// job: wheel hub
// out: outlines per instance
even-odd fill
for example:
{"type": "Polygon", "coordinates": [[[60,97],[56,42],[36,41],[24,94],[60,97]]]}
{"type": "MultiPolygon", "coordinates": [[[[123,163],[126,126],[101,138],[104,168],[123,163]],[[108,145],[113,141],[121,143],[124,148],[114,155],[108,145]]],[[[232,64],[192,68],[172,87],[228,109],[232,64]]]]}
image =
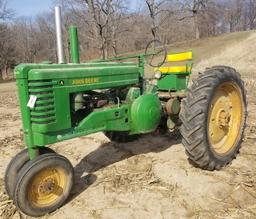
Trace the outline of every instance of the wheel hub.
{"type": "Polygon", "coordinates": [[[35,206],[42,207],[48,206],[57,201],[62,194],[64,189],[66,185],[66,177],[65,173],[62,169],[58,168],[49,168],[51,169],[46,169],[41,171],[36,175],[34,177],[31,183],[28,193],[28,197],[29,199],[35,206]]]}
{"type": "Polygon", "coordinates": [[[218,120],[218,124],[220,129],[228,128],[229,127],[229,123],[231,119],[231,115],[230,112],[229,112],[224,109],[220,109],[218,113],[218,117],[217,115],[218,120]]]}
{"type": "Polygon", "coordinates": [[[49,179],[47,179],[42,182],[39,186],[39,191],[37,192],[41,195],[47,195],[53,192],[55,188],[56,184],[55,180],[51,178],[49,179]]]}
{"type": "Polygon", "coordinates": [[[208,130],[209,141],[214,152],[221,156],[225,156],[225,154],[232,150],[239,135],[241,128],[241,124],[243,112],[243,106],[241,93],[237,85],[236,85],[231,82],[226,82],[219,86],[216,90],[210,106],[210,109],[208,115],[208,130]]]}

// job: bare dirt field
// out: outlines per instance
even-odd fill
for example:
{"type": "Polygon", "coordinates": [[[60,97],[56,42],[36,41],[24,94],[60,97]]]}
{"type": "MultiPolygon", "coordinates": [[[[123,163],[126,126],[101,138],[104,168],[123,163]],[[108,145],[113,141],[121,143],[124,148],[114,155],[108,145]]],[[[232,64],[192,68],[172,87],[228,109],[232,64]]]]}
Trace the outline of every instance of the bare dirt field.
{"type": "MultiPolygon", "coordinates": [[[[230,60],[237,65],[240,60],[244,58],[245,62],[237,66],[244,76],[248,93],[248,109],[249,115],[245,138],[239,156],[231,164],[220,171],[209,172],[193,167],[188,161],[179,135],[157,135],[153,134],[140,137],[137,141],[126,143],[117,143],[111,142],[101,133],[75,139],[52,145],[52,149],[69,158],[74,166],[76,178],[71,197],[63,207],[55,212],[41,218],[60,219],[84,218],[93,219],[142,219],[147,218],[151,219],[192,218],[256,218],[256,97],[256,54],[250,57],[244,54],[238,57],[232,54],[235,49],[230,49],[233,45],[239,54],[244,50],[239,48],[245,43],[256,45],[256,35],[253,33],[230,45],[227,50],[234,57],[230,60]],[[245,71],[246,65],[250,67],[250,75],[245,71]]],[[[0,218],[30,218],[19,212],[8,198],[4,190],[3,178],[6,167],[11,158],[23,148],[23,144],[21,132],[21,121],[16,92],[15,83],[0,84],[0,152],[1,156],[0,169],[0,218]]],[[[205,65],[211,66],[224,59],[219,55],[227,56],[225,47],[220,54],[214,55],[209,59],[198,62],[195,68],[200,70],[205,65]]],[[[218,64],[231,64],[227,58],[226,62],[218,64]]],[[[247,52],[251,53],[248,47],[247,52]]]]}

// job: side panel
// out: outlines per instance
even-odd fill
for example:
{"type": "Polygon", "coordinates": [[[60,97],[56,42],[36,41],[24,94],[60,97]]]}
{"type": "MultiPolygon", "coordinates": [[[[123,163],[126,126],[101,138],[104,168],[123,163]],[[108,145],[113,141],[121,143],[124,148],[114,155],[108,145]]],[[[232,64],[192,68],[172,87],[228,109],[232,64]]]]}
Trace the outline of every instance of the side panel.
{"type": "Polygon", "coordinates": [[[60,141],[67,140],[73,138],[82,136],[97,132],[104,131],[110,131],[114,130],[123,131],[130,131],[130,125],[129,120],[130,122],[129,111],[129,105],[124,105],[120,107],[107,108],[99,110],[94,111],[80,122],[77,127],[68,130],[55,132],[50,132],[46,133],[34,132],[34,136],[33,134],[35,145],[42,146],[60,141]]]}
{"type": "Polygon", "coordinates": [[[73,72],[64,69],[60,72],[51,70],[31,70],[29,73],[29,95],[33,95],[37,97],[36,106],[31,112],[32,130],[35,132],[43,133],[54,132],[69,129],[71,128],[70,95],[74,93],[84,92],[97,89],[104,89],[134,85],[139,83],[139,73],[132,71],[126,74],[120,73],[116,70],[112,72],[107,71],[100,74],[97,72],[93,74],[87,72],[87,69],[77,69],[73,72]],[[46,79],[46,76],[52,76],[56,79],[46,79]]]}
{"type": "Polygon", "coordinates": [[[184,90],[187,88],[187,79],[188,75],[186,74],[163,74],[161,78],[161,79],[158,80],[158,84],[157,85],[159,90],[171,91],[175,91],[184,90]]]}

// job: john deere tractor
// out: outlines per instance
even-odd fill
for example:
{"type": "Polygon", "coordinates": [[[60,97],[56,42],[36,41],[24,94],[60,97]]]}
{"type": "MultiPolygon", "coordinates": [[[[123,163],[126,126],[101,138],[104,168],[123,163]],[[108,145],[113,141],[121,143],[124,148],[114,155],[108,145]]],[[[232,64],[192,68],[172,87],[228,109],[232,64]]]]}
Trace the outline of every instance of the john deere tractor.
{"type": "Polygon", "coordinates": [[[69,196],[74,180],[73,168],[68,159],[58,154],[46,146],[54,143],[98,132],[103,132],[113,141],[125,141],[136,135],[154,132],[159,128],[163,128],[170,132],[179,129],[181,133],[184,147],[190,161],[198,167],[207,170],[218,170],[230,163],[238,154],[243,137],[246,119],[246,98],[244,84],[236,70],[230,67],[218,66],[206,69],[188,88],[189,79],[191,74],[193,56],[191,51],[177,54],[167,54],[165,47],[158,45],[160,41],[154,40],[147,47],[145,53],[106,60],[98,60],[80,64],[78,46],[77,29],[73,25],[70,29],[70,40],[71,62],[67,64],[64,60],[61,39],[59,8],[56,8],[57,40],[58,44],[59,64],[42,63],[38,64],[20,64],[15,70],[26,149],[17,154],[11,161],[6,170],[5,183],[7,193],[21,211],[30,216],[40,216],[53,211],[62,206],[69,196]],[[154,67],[155,74],[151,77],[145,77],[145,62],[154,67]]]}

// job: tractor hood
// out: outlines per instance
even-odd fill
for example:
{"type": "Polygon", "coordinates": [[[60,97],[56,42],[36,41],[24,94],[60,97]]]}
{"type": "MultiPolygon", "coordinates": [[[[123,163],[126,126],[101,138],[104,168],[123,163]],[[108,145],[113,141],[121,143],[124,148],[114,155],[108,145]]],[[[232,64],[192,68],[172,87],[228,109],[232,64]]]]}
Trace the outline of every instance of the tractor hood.
{"type": "Polygon", "coordinates": [[[39,80],[50,79],[61,79],[86,77],[95,76],[107,76],[124,75],[135,74],[137,78],[139,73],[139,68],[136,63],[128,62],[121,63],[119,62],[95,62],[97,63],[73,64],[64,64],[60,65],[58,64],[22,64],[18,65],[15,69],[15,78],[18,79],[39,80]]]}

